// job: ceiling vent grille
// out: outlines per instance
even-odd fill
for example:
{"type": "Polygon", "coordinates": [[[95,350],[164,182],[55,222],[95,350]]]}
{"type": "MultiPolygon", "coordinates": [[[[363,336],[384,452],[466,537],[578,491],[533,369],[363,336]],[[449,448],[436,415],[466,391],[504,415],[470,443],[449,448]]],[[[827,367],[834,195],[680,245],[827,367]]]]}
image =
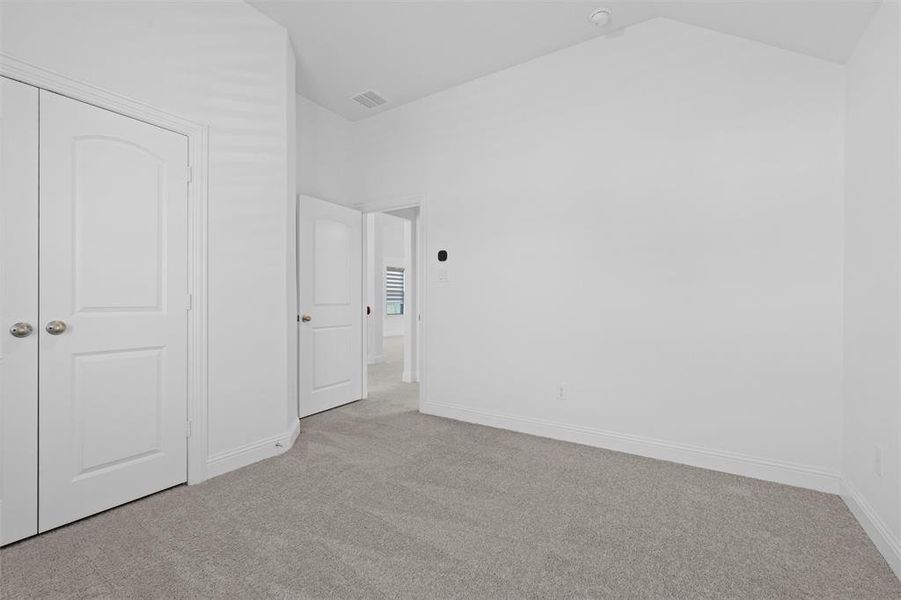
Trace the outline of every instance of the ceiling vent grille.
{"type": "Polygon", "coordinates": [[[387,100],[375,91],[372,90],[368,90],[353,97],[352,99],[368,109],[371,109],[386,104],[387,100]]]}

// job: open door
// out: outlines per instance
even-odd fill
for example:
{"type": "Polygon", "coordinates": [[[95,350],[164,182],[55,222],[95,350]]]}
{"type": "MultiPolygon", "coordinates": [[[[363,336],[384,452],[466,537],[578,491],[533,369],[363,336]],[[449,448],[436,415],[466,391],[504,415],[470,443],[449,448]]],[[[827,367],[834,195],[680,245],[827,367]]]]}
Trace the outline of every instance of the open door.
{"type": "Polygon", "coordinates": [[[298,230],[299,334],[299,415],[303,417],[360,399],[362,392],[361,378],[362,330],[362,214],[358,211],[306,196],[300,196],[298,210],[299,226],[298,230]]]}

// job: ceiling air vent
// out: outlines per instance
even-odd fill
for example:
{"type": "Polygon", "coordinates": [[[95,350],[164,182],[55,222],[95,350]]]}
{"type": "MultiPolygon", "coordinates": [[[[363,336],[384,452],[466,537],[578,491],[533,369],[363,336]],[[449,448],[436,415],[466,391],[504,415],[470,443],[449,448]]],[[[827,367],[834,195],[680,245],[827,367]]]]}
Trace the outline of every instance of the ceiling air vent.
{"type": "Polygon", "coordinates": [[[351,98],[368,109],[371,109],[386,104],[387,100],[375,91],[371,90],[367,90],[351,98]]]}

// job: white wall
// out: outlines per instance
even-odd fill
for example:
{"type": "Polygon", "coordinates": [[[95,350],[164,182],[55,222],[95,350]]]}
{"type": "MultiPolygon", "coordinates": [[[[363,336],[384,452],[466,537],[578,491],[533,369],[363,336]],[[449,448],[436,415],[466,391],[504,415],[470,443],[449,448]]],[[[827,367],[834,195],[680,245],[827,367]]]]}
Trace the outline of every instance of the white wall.
{"type": "MultiPolygon", "coordinates": [[[[384,300],[386,276],[385,271],[388,266],[409,269],[409,253],[405,246],[405,220],[391,215],[383,214],[376,214],[377,222],[381,228],[379,239],[382,247],[382,269],[376,274],[381,282],[381,295],[384,300]]],[[[405,324],[405,315],[386,315],[386,306],[382,303],[383,328],[382,333],[384,337],[404,335],[405,324]]]]}
{"type": "Polygon", "coordinates": [[[293,157],[292,136],[293,89],[291,55],[285,31],[244,3],[3,3],[2,51],[17,58],[140,101],[210,127],[209,172],[209,451],[218,471],[274,451],[274,442],[253,450],[254,445],[286,433],[297,403],[289,384],[289,294],[288,285],[289,227],[295,190],[288,166],[293,157]]]}
{"type": "Polygon", "coordinates": [[[408,253],[405,249],[404,233],[405,219],[381,213],[366,214],[367,232],[367,304],[373,309],[368,321],[368,357],[370,364],[384,361],[383,337],[403,335],[405,316],[385,316],[385,270],[387,266],[408,267],[409,261],[408,253]]]}
{"type": "Polygon", "coordinates": [[[297,162],[298,193],[345,205],[351,205],[350,186],[352,175],[350,168],[350,123],[342,117],[316,104],[300,95],[296,95],[297,117],[296,127],[298,143],[297,162]]]}
{"type": "Polygon", "coordinates": [[[351,133],[359,177],[354,195],[371,209],[400,197],[427,196],[428,279],[426,389],[428,412],[835,491],[840,463],[841,396],[842,224],[844,77],[839,65],[660,18],[630,29],[621,37],[594,40],[506,70],[356,123],[351,133]],[[434,253],[446,247],[450,260],[439,267],[434,253]]]}
{"type": "Polygon", "coordinates": [[[371,213],[365,215],[367,249],[366,254],[366,283],[367,305],[372,309],[367,318],[367,357],[369,364],[384,362],[383,337],[384,321],[381,317],[384,307],[384,297],[381,293],[383,280],[379,273],[379,265],[383,265],[382,245],[380,240],[381,228],[378,224],[379,213],[371,213]]]}
{"type": "Polygon", "coordinates": [[[881,6],[847,66],[846,185],[844,299],[844,410],[843,495],[870,531],[896,572],[901,576],[901,499],[899,495],[899,421],[901,417],[901,355],[898,336],[901,331],[901,294],[899,290],[901,234],[899,227],[901,192],[901,137],[899,82],[901,71],[901,45],[899,41],[899,6],[893,1],[881,6]],[[882,475],[878,471],[876,456],[882,451],[882,475]]]}
{"type": "Polygon", "coordinates": [[[287,420],[290,427],[297,422],[299,415],[299,333],[297,319],[299,312],[299,292],[297,276],[297,219],[298,169],[292,167],[298,164],[298,104],[295,90],[296,66],[295,52],[289,38],[285,46],[286,62],[286,82],[285,87],[287,119],[287,172],[288,208],[285,222],[286,236],[286,302],[287,333],[286,368],[288,404],[287,409],[287,420]]]}

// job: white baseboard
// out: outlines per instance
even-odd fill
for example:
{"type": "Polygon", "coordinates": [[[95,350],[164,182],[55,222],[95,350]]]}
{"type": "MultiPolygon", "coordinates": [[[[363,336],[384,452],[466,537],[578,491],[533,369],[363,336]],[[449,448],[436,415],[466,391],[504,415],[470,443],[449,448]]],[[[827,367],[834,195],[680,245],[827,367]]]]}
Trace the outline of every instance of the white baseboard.
{"type": "Polygon", "coordinates": [[[375,355],[371,354],[368,357],[368,364],[376,364],[380,363],[385,362],[385,358],[384,354],[379,354],[375,355]]]}
{"type": "Polygon", "coordinates": [[[214,455],[209,458],[207,465],[207,476],[211,478],[248,465],[280,454],[292,447],[300,432],[300,421],[296,420],[292,429],[284,433],[251,443],[241,447],[214,455]]]}
{"type": "Polygon", "coordinates": [[[565,441],[708,469],[830,493],[839,493],[840,475],[819,468],[667,441],[532,418],[513,416],[449,404],[425,401],[419,409],[423,413],[565,441]]]}
{"type": "Polygon", "coordinates": [[[848,480],[841,480],[841,496],[851,512],[858,521],[873,542],[897,577],[901,580],[901,541],[893,535],[876,512],[859,491],[848,480]]]}

